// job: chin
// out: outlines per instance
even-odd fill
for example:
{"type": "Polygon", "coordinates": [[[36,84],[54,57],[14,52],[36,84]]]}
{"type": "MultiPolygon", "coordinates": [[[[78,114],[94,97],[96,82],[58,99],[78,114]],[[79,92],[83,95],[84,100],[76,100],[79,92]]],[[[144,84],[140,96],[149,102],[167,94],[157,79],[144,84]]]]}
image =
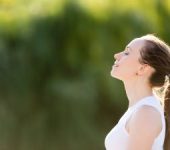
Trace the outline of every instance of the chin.
{"type": "Polygon", "coordinates": [[[110,72],[110,75],[114,78],[119,79],[119,76],[117,75],[116,74],[113,70],[110,72]]]}
{"type": "Polygon", "coordinates": [[[117,74],[119,73],[113,70],[111,70],[110,74],[113,78],[123,81],[122,76],[119,74],[117,74]]]}

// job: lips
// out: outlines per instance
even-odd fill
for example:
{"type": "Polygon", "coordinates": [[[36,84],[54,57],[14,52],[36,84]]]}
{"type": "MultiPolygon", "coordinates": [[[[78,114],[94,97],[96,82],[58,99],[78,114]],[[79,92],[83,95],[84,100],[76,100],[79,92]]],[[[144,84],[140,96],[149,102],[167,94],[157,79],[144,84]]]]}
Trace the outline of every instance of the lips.
{"type": "Polygon", "coordinates": [[[118,67],[119,65],[115,63],[114,66],[114,67],[118,67]]]}
{"type": "Polygon", "coordinates": [[[113,68],[117,67],[119,66],[114,64],[112,67],[113,68]]]}

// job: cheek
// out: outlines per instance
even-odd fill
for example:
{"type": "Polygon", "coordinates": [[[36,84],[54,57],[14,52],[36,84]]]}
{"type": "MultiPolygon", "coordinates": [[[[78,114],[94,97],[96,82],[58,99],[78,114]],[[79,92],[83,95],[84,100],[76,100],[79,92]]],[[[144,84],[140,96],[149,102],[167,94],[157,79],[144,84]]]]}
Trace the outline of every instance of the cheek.
{"type": "Polygon", "coordinates": [[[137,72],[138,68],[138,62],[134,61],[131,61],[127,63],[122,65],[122,69],[121,69],[124,74],[125,72],[125,75],[133,75],[137,72]]]}
{"type": "Polygon", "coordinates": [[[126,80],[125,79],[134,77],[138,69],[138,63],[134,61],[128,61],[125,63],[121,63],[119,67],[115,68],[112,69],[111,74],[112,76],[118,78],[122,80],[126,80]]]}

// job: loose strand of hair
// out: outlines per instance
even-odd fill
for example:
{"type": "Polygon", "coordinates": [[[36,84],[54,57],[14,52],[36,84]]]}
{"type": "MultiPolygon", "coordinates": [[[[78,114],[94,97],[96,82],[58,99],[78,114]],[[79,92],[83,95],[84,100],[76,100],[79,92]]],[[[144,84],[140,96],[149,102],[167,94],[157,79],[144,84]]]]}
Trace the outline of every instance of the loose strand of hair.
{"type": "Polygon", "coordinates": [[[164,111],[166,126],[166,131],[164,143],[164,150],[170,150],[170,78],[169,81],[165,89],[164,98],[164,111]]]}

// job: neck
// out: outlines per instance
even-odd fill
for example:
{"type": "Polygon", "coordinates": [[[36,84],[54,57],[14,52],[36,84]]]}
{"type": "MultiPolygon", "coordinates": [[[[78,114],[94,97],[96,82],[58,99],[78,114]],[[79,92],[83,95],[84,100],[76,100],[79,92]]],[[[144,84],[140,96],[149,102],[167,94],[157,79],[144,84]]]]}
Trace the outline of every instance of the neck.
{"type": "Polygon", "coordinates": [[[127,107],[130,107],[134,105],[135,103],[139,101],[143,98],[149,96],[153,96],[152,88],[146,83],[144,82],[128,81],[130,82],[126,81],[128,82],[124,82],[125,89],[129,102],[129,106],[127,107]]]}

